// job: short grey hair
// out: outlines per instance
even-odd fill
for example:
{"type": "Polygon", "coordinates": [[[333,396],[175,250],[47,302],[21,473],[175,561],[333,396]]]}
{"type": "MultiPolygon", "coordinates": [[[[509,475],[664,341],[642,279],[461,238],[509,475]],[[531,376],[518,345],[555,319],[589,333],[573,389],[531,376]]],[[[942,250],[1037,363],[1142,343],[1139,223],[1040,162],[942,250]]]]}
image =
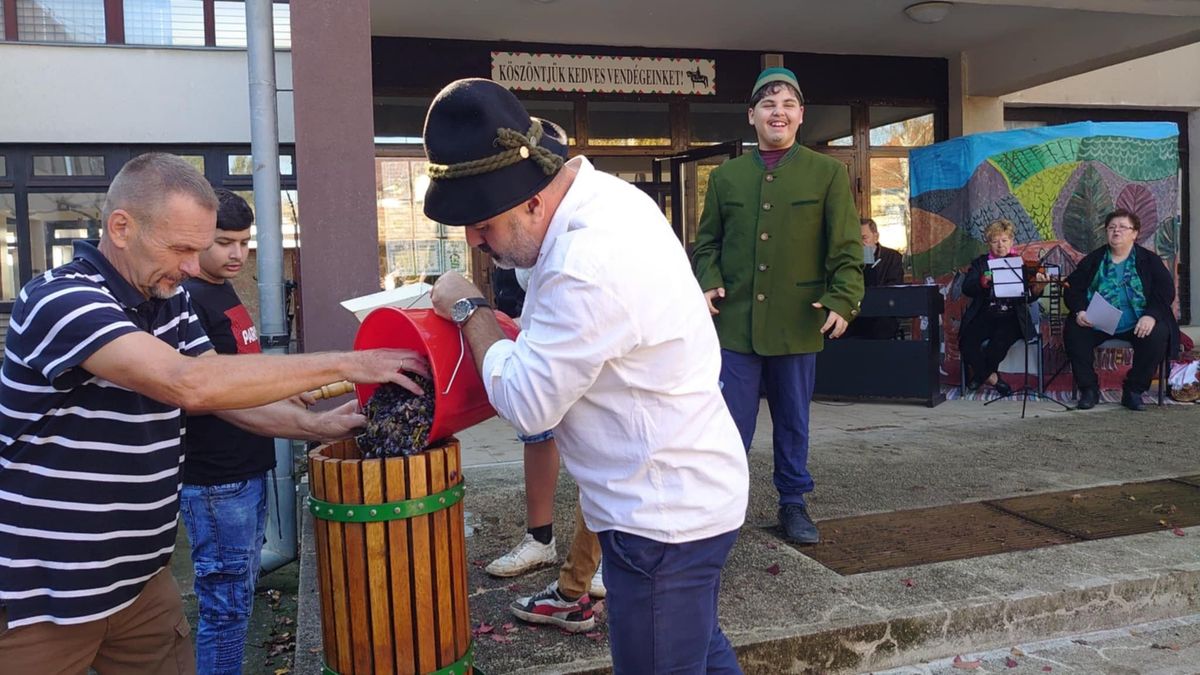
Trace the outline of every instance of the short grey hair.
{"type": "Polygon", "coordinates": [[[212,186],[194,166],[179,156],[166,153],[146,153],[132,159],[124,165],[113,180],[106,194],[102,215],[105,224],[113,212],[119,209],[127,211],[146,226],[153,226],[168,198],[179,193],[193,198],[198,205],[215,212],[220,204],[212,186]]]}

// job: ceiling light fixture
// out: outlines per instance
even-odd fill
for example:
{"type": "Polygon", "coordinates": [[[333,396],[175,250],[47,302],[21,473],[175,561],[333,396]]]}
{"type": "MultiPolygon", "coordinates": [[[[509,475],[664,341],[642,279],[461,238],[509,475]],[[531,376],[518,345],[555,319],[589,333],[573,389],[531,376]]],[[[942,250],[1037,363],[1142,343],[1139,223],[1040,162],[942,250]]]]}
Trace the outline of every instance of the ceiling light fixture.
{"type": "Polygon", "coordinates": [[[918,23],[927,24],[932,24],[937,23],[945,19],[953,6],[953,2],[937,1],[931,1],[927,2],[921,2],[908,6],[904,9],[904,13],[912,20],[918,23]]]}

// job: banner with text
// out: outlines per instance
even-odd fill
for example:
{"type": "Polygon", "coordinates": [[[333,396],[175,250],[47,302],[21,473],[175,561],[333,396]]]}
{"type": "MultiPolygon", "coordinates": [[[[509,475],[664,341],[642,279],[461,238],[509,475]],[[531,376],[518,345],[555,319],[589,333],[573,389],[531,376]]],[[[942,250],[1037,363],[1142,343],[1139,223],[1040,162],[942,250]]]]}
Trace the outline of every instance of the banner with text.
{"type": "Polygon", "coordinates": [[[664,58],[492,52],[492,80],[514,90],[568,92],[693,95],[712,95],[716,94],[715,61],[710,59],[682,59],[664,58]]]}

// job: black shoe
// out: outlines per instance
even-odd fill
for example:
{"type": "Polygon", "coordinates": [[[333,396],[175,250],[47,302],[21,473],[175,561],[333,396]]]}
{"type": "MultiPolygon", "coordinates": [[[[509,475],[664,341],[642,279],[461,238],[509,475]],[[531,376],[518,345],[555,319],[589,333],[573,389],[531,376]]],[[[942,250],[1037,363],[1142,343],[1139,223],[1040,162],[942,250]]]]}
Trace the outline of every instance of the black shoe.
{"type": "Polygon", "coordinates": [[[1081,389],[1077,405],[1077,409],[1082,410],[1086,410],[1094,408],[1097,404],[1099,400],[1099,391],[1097,387],[1090,387],[1081,389]]]}
{"type": "Polygon", "coordinates": [[[997,376],[997,382],[993,385],[993,389],[1002,397],[1006,397],[1012,395],[1012,388],[1008,383],[997,376]]]}
{"type": "Polygon", "coordinates": [[[780,506],[778,513],[779,523],[789,541],[801,544],[815,544],[820,542],[820,534],[803,504],[785,504],[780,506]]]}
{"type": "Polygon", "coordinates": [[[1143,400],[1142,392],[1136,392],[1124,388],[1121,402],[1123,406],[1133,411],[1143,411],[1145,408],[1143,400]]]}
{"type": "Polygon", "coordinates": [[[982,387],[983,381],[976,378],[972,378],[966,383],[967,390],[974,391],[982,387]]]}

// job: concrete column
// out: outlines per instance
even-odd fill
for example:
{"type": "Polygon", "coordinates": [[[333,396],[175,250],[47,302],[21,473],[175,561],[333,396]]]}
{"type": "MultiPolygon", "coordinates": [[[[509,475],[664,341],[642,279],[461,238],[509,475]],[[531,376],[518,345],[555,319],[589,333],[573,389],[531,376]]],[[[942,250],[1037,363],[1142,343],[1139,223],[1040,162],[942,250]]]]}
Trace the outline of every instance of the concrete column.
{"type": "Polygon", "coordinates": [[[948,58],[948,134],[951,138],[964,136],[964,105],[967,73],[966,56],[961,52],[948,58]]]}
{"type": "Polygon", "coordinates": [[[964,52],[949,58],[948,109],[949,123],[948,128],[949,136],[954,137],[1004,129],[1003,101],[997,97],[968,96],[969,70],[968,57],[964,52]]]}
{"type": "Polygon", "coordinates": [[[291,18],[299,211],[301,222],[301,331],[306,351],[350,348],[358,325],[352,314],[337,304],[342,300],[380,290],[375,182],[370,0],[292,0],[291,18]]]}

